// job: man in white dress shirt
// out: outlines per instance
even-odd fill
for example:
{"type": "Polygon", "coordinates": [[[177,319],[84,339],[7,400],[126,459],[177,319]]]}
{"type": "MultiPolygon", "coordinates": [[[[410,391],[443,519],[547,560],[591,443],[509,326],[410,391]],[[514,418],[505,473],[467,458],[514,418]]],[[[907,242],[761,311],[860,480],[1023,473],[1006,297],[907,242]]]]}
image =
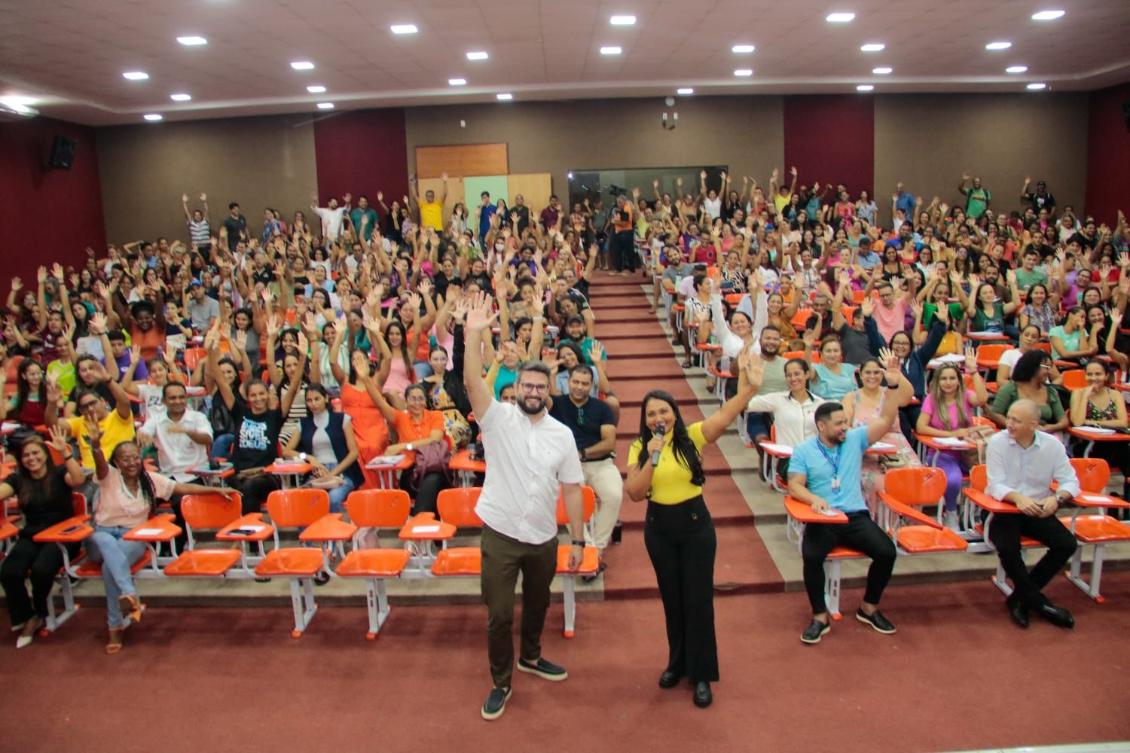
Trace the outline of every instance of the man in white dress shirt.
{"type": "Polygon", "coordinates": [[[466,311],[465,334],[464,383],[481,432],[487,470],[475,513],[483,520],[481,589],[488,611],[488,649],[493,686],[480,712],[485,720],[501,717],[510,694],[514,655],[512,628],[517,573],[522,572],[522,598],[521,645],[517,669],[555,682],[567,679],[567,671],[541,657],[540,638],[550,598],[550,585],[556,570],[558,544],[556,514],[559,487],[564,497],[572,539],[568,567],[574,571],[582,560],[584,545],[582,485],[584,477],[571,430],[546,413],[550,371],[540,360],[522,365],[516,379],[517,405],[495,401],[483,377],[481,339],[492,319],[489,299],[480,292],[473,302],[462,299],[461,308],[466,311]]]}
{"type": "Polygon", "coordinates": [[[1006,602],[1011,618],[1019,627],[1028,628],[1030,611],[1065,629],[1074,627],[1074,619],[1068,610],[1053,605],[1041,591],[1063,567],[1075,552],[1076,544],[1074,537],[1055,515],[1059,507],[1073,499],[1080,491],[1078,480],[1062,443],[1052,435],[1039,430],[1039,406],[1029,400],[1019,400],[1011,405],[1007,413],[1006,431],[995,434],[987,443],[987,495],[1015,504],[1021,514],[994,515],[989,530],[989,537],[1015,590],[1006,602]],[[1049,548],[1032,570],[1026,569],[1021,550],[1021,535],[1033,538],[1049,548]],[[1054,494],[1049,487],[1053,480],[1059,484],[1054,494]]]}

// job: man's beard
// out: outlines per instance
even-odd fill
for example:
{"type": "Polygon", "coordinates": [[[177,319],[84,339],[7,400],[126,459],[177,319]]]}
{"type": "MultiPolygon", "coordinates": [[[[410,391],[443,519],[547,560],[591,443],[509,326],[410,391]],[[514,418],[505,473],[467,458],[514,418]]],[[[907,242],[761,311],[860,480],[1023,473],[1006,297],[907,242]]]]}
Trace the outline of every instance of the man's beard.
{"type": "Polygon", "coordinates": [[[535,397],[525,398],[518,401],[519,408],[525,413],[529,415],[538,415],[545,407],[545,401],[543,398],[535,397]],[[532,408],[527,404],[530,402],[536,402],[536,407],[532,408]]]}

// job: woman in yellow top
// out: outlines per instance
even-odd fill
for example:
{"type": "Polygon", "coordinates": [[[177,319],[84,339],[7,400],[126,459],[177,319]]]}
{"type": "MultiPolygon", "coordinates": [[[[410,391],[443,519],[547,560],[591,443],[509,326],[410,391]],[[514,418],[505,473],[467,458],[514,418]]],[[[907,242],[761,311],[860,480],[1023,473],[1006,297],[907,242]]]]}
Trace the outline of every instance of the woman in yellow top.
{"type": "Polygon", "coordinates": [[[713,701],[710,683],[719,679],[713,612],[713,577],[717,538],[701,492],[705,480],[700,453],[705,444],[714,442],[738,416],[755,392],[749,376],[750,358],[747,350],[737,357],[739,379],[737,393],[705,420],[686,426],[674,398],[668,392],[653,390],[643,398],[639,438],[630,446],[625,490],[633,501],[648,500],[644,536],[648,553],[654,568],[663,603],[669,647],[669,661],[659,680],[660,688],[674,688],[684,674],[694,686],[694,704],[703,709],[713,701]]]}

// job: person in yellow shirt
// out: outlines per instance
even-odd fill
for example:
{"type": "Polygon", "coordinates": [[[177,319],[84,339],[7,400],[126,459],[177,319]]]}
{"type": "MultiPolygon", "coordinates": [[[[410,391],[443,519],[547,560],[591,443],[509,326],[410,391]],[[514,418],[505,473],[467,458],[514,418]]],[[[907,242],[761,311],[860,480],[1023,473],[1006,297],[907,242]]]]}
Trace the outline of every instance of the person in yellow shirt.
{"type": "Polygon", "coordinates": [[[444,207],[448,192],[448,176],[445,171],[442,175],[443,188],[440,197],[436,200],[435,192],[429,189],[425,193],[423,202],[419,199],[418,182],[414,175],[410,180],[410,185],[412,193],[412,197],[419,208],[420,222],[422,226],[432,228],[441,235],[444,231],[444,207]]]}
{"type": "Polygon", "coordinates": [[[100,445],[104,454],[108,457],[119,443],[133,439],[135,435],[134,422],[128,395],[122,387],[107,375],[105,369],[101,364],[96,364],[99,371],[97,375],[98,383],[92,388],[78,388],[73,396],[77,407],[77,415],[69,419],[58,420],[58,406],[52,402],[47,413],[47,423],[62,423],[70,435],[78,442],[82,466],[87,469],[94,470],[95,464],[88,435],[87,422],[96,423],[101,433],[100,445]],[[112,410],[100,391],[100,387],[108,390],[115,402],[112,410]]]}
{"type": "Polygon", "coordinates": [[[778,183],[779,172],[775,167],[770,179],[770,183],[775,209],[778,214],[789,204],[792,196],[796,189],[798,171],[795,166],[790,169],[792,180],[790,186],[786,187],[783,182],[778,183]]]}
{"type": "Polygon", "coordinates": [[[644,535],[646,548],[654,568],[663,603],[669,647],[669,661],[659,680],[660,688],[674,688],[685,674],[694,686],[694,704],[703,709],[713,701],[710,683],[719,680],[713,609],[713,573],[717,543],[713,524],[701,492],[705,479],[700,452],[706,444],[716,441],[739,415],[756,391],[750,378],[751,358],[747,351],[737,356],[738,386],[736,394],[705,420],[686,426],[674,398],[669,393],[656,389],[645,395],[642,405],[639,438],[630,446],[624,490],[633,501],[648,500],[644,535]]]}

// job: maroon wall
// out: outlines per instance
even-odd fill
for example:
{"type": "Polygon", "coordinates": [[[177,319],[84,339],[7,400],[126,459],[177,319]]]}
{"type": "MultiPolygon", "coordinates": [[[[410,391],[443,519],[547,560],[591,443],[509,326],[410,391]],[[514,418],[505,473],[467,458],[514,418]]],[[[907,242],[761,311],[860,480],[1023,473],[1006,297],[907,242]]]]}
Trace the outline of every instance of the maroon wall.
{"type": "Polygon", "coordinates": [[[37,117],[0,124],[0,225],[5,232],[0,264],[0,295],[6,296],[10,278],[20,275],[26,287],[34,287],[37,266],[55,262],[77,266],[85,263],[84,247],[89,246],[104,255],[106,241],[93,128],[37,117]],[[68,170],[47,170],[45,166],[52,142],[57,133],[77,142],[73,166],[68,170]]]}
{"type": "Polygon", "coordinates": [[[346,112],[319,120],[314,124],[314,140],[318,193],[323,204],[332,196],[339,197],[351,191],[355,203],[359,194],[366,194],[371,204],[376,205],[376,191],[384,191],[386,204],[391,204],[391,197],[399,198],[408,191],[408,174],[404,110],[397,108],[346,112]]]}
{"type": "MultiPolygon", "coordinates": [[[[798,184],[811,186],[815,181],[845,184],[853,196],[865,188],[873,196],[874,164],[874,99],[866,95],[785,96],[783,111],[785,175],[792,166],[798,167],[798,184]]],[[[825,201],[835,201],[830,194],[825,201]]]]}
{"type": "Polygon", "coordinates": [[[1097,221],[1115,225],[1118,209],[1130,214],[1130,131],[1122,111],[1122,104],[1130,101],[1130,83],[1128,83],[1090,93],[1086,195],[1086,212],[1096,217],[1097,221]]]}

